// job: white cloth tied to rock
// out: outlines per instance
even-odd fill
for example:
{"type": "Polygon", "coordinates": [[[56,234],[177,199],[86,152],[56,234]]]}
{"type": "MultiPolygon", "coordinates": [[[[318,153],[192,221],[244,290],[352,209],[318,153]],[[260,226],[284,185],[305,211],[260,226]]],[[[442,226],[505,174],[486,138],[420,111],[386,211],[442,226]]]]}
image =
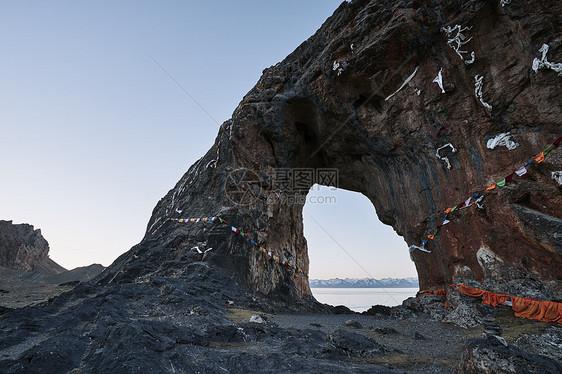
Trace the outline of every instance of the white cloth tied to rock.
{"type": "Polygon", "coordinates": [[[553,70],[558,73],[559,76],[562,76],[562,63],[553,63],[548,61],[546,56],[549,49],[549,47],[547,44],[543,44],[539,51],[542,52],[542,56],[540,60],[537,58],[533,59],[532,68],[537,74],[539,69],[549,69],[553,70]]]}
{"type": "Polygon", "coordinates": [[[510,139],[511,135],[509,132],[507,133],[502,133],[493,138],[488,140],[487,143],[487,148],[492,149],[494,149],[499,146],[504,146],[510,150],[513,150],[519,146],[519,143],[516,142],[510,139]]]}

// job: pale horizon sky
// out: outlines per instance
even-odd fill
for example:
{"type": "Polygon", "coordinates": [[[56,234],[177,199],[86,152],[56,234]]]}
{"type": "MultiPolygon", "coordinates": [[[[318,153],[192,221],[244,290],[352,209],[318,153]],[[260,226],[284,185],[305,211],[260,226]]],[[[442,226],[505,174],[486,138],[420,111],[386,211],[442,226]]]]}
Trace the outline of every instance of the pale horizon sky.
{"type": "MultiPolygon", "coordinates": [[[[203,155],[213,143],[219,127],[152,59],[156,59],[220,123],[228,119],[244,95],[255,85],[263,69],[276,64],[314,33],[342,1],[322,0],[276,2],[259,0],[247,1],[67,1],[0,1],[0,49],[0,127],[0,219],[31,224],[40,229],[50,245],[50,257],[67,269],[97,263],[107,266],[141,240],[154,205],[171,189],[193,162],[203,155]]],[[[371,203],[361,194],[329,190],[336,195],[336,204],[308,204],[305,208],[305,229],[311,261],[311,279],[417,276],[405,243],[391,228],[379,223],[371,203]],[[361,269],[335,241],[339,242],[366,270],[361,269]],[[316,222],[306,216],[315,218],[335,239],[329,238],[316,222]]]]}

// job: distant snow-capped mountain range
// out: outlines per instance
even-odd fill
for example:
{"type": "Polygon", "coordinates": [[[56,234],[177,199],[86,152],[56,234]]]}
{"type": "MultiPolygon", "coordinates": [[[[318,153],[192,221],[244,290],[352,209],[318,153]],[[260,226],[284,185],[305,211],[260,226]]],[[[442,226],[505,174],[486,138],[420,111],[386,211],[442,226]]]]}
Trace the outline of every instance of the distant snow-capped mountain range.
{"type": "Polygon", "coordinates": [[[338,278],[326,280],[321,280],[311,279],[309,282],[311,288],[419,288],[418,278],[414,277],[410,277],[408,278],[385,278],[377,280],[376,279],[368,278],[359,279],[349,278],[342,279],[338,278]]]}

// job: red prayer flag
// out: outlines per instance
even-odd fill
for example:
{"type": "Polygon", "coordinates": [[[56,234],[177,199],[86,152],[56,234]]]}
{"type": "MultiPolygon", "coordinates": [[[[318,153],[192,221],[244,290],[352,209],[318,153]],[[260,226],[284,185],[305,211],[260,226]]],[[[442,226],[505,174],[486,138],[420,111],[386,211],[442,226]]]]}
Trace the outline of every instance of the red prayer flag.
{"type": "Polygon", "coordinates": [[[513,173],[511,174],[505,178],[505,179],[507,183],[511,182],[513,178],[515,173],[513,173]]]}
{"type": "Polygon", "coordinates": [[[557,148],[560,143],[562,140],[562,136],[560,137],[553,143],[555,149],[556,148],[557,148]]]}

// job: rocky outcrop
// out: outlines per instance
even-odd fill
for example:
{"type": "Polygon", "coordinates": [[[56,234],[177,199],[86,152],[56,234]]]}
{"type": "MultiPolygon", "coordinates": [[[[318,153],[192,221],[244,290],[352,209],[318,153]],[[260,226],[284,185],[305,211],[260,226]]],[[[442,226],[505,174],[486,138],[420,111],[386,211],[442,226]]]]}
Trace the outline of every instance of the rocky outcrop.
{"type": "Polygon", "coordinates": [[[495,338],[490,337],[482,339],[474,339],[469,342],[460,361],[461,363],[456,373],[463,374],[490,373],[558,373],[562,371],[562,366],[556,361],[545,356],[530,353],[511,345],[505,346],[497,341],[495,338]]]}
{"type": "Polygon", "coordinates": [[[78,268],[68,271],[49,258],[49,244],[41,234],[39,229],[35,230],[33,226],[28,224],[14,224],[10,221],[0,221],[0,315],[6,310],[16,309],[41,303],[70,290],[79,283],[91,280],[105,269],[102,265],[96,264],[78,268]]]}
{"type": "Polygon", "coordinates": [[[21,270],[38,273],[46,275],[59,274],[67,270],[49,258],[49,244],[41,234],[41,230],[35,230],[33,226],[28,224],[13,224],[12,221],[4,221],[0,220],[0,266],[16,270],[21,270]]]}
{"type": "MultiPolygon", "coordinates": [[[[550,299],[562,299],[562,241],[562,190],[551,176],[562,162],[562,148],[553,149],[542,163],[533,162],[525,175],[511,174],[562,135],[559,95],[562,81],[553,67],[533,70],[533,58],[541,58],[541,45],[549,44],[548,62],[562,61],[560,14],[562,5],[556,1],[501,3],[497,1],[360,1],[344,2],[316,33],[279,64],[268,68],[222,127],[214,145],[155,207],[143,242],[145,247],[164,248],[179,255],[189,253],[232,272],[241,284],[264,294],[301,298],[311,294],[306,275],[309,264],[302,223],[303,198],[313,182],[360,192],[371,200],[381,221],[391,226],[410,244],[422,289],[439,288],[460,281],[494,291],[550,299]],[[219,216],[235,227],[213,221],[182,224],[169,219],[208,217],[219,216]],[[471,199],[469,208],[453,210],[444,223],[444,212],[479,192],[483,200],[471,199]],[[200,255],[194,247],[211,251],[200,255]],[[510,174],[508,182],[494,184],[510,174]],[[434,237],[437,226],[447,223],[434,237]]],[[[135,276],[139,270],[132,253],[119,260],[111,273],[118,278],[135,276]]],[[[151,248],[141,254],[151,257],[151,248]]]]}

